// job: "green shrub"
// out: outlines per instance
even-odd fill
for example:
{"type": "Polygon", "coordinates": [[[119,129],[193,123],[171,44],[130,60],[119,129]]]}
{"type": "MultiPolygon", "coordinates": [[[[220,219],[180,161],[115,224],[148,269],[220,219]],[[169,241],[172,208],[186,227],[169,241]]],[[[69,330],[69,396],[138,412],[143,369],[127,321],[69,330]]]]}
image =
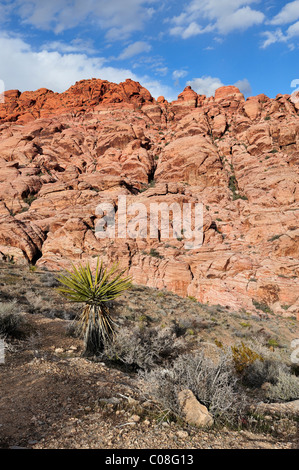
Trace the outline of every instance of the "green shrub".
{"type": "Polygon", "coordinates": [[[163,256],[161,255],[160,254],[155,248],[151,248],[149,254],[151,256],[156,258],[163,259],[163,256]]]}
{"type": "Polygon", "coordinates": [[[259,302],[253,299],[252,302],[256,309],[263,311],[264,313],[273,314],[273,312],[269,306],[265,303],[261,302],[259,302]]]}
{"type": "Polygon", "coordinates": [[[262,362],[264,360],[262,356],[247,346],[246,346],[242,341],[241,346],[232,346],[231,348],[232,354],[232,358],[235,368],[238,373],[243,373],[244,370],[258,360],[262,362]]]}

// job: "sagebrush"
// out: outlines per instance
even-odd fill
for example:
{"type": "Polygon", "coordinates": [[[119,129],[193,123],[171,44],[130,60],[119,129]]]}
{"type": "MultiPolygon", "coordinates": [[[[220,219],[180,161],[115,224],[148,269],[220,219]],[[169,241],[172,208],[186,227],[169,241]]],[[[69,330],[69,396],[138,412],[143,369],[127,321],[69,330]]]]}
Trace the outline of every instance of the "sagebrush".
{"type": "Polygon", "coordinates": [[[144,370],[149,370],[158,365],[169,362],[178,356],[183,347],[183,341],[177,338],[176,326],[166,328],[162,328],[136,327],[132,329],[128,328],[124,328],[120,329],[112,342],[105,344],[104,352],[104,356],[110,360],[119,361],[127,365],[144,370]]]}
{"type": "Polygon", "coordinates": [[[178,357],[170,367],[158,367],[148,372],[142,374],[146,388],[164,407],[179,415],[180,415],[180,407],[178,401],[178,394],[181,390],[190,389],[194,394],[200,403],[206,406],[211,414],[220,421],[223,420],[236,423],[241,416],[245,409],[246,403],[246,399],[242,390],[231,359],[228,355],[222,354],[216,364],[209,358],[205,357],[204,353],[194,355],[192,354],[184,354],[178,357]]]}

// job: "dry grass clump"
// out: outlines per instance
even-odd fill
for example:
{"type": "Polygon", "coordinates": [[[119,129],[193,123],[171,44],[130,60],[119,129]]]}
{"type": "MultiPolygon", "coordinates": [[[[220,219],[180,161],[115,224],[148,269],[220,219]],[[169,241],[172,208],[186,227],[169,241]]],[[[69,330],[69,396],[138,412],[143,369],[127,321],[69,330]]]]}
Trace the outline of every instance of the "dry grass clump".
{"type": "Polygon", "coordinates": [[[270,386],[267,391],[266,396],[269,401],[278,402],[287,402],[299,399],[299,378],[289,372],[284,371],[280,370],[275,384],[270,386]]]}
{"type": "Polygon", "coordinates": [[[149,370],[163,363],[168,363],[177,357],[183,348],[183,341],[178,338],[175,324],[173,327],[163,328],[134,327],[133,329],[125,328],[120,329],[113,342],[106,344],[103,356],[113,361],[117,361],[137,369],[149,370]]]}
{"type": "Polygon", "coordinates": [[[25,331],[27,323],[22,315],[19,310],[16,302],[0,302],[0,334],[2,337],[19,338],[23,337],[25,335],[25,331]]]}

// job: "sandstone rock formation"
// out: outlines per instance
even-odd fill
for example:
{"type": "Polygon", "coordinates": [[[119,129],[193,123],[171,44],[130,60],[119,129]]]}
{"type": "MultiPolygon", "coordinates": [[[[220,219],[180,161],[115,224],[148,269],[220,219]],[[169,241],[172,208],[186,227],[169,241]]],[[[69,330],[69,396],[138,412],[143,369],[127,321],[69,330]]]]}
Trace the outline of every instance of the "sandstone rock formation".
{"type": "Polygon", "coordinates": [[[202,302],[267,314],[296,315],[299,310],[299,261],[298,184],[299,130],[298,109],[289,95],[279,95],[273,100],[262,94],[246,100],[236,87],[221,87],[211,99],[198,95],[189,87],[171,104],[161,97],[156,101],[140,84],[129,80],[119,85],[95,79],[78,82],[61,95],[42,88],[34,92],[6,91],[4,104],[0,104],[0,253],[53,269],[67,268],[71,261],[88,260],[94,261],[99,254],[107,264],[119,259],[121,265],[128,268],[136,283],[171,290],[183,296],[192,296],[202,302]],[[104,203],[112,204],[118,214],[118,195],[127,195],[127,204],[142,203],[149,209],[152,203],[203,203],[204,211],[204,241],[201,249],[187,250],[184,238],[171,235],[166,240],[158,229],[158,238],[150,238],[149,231],[141,238],[99,239],[95,230],[101,215],[96,213],[97,205],[104,203]]]}
{"type": "Polygon", "coordinates": [[[191,390],[186,389],[179,392],[178,397],[179,404],[183,415],[187,423],[194,426],[201,427],[210,427],[214,424],[214,420],[212,416],[208,411],[206,407],[200,403],[198,401],[191,390]]]}

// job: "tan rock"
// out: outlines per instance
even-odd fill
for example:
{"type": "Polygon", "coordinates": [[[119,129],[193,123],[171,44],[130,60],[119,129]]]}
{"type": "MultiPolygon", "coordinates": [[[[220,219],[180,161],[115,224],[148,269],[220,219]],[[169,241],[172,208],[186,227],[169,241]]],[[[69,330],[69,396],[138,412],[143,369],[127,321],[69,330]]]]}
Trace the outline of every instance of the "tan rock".
{"type": "Polygon", "coordinates": [[[181,409],[186,421],[188,424],[200,427],[211,427],[214,422],[213,418],[210,414],[207,409],[204,405],[200,404],[194,395],[191,390],[183,390],[178,394],[178,398],[181,409]]]}
{"type": "Polygon", "coordinates": [[[261,111],[262,108],[260,103],[258,101],[250,100],[251,101],[246,101],[246,103],[244,105],[244,110],[246,114],[251,120],[255,120],[260,115],[261,111]]]}

